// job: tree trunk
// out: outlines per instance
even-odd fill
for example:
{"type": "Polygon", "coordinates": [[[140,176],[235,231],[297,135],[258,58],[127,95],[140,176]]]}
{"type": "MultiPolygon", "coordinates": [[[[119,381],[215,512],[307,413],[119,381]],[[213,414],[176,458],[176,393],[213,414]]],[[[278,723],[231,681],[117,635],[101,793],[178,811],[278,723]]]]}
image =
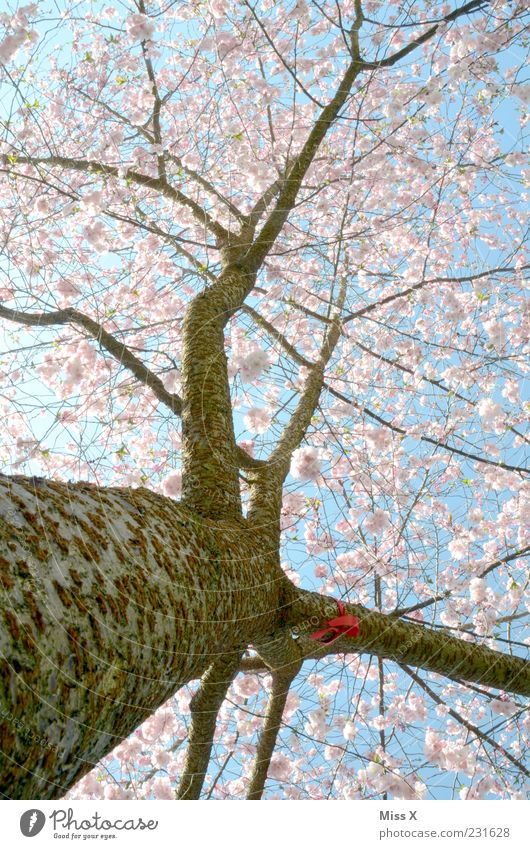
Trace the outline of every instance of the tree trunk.
{"type": "Polygon", "coordinates": [[[298,589],[288,581],[279,566],[276,530],[260,531],[267,523],[250,524],[243,517],[217,521],[198,516],[192,509],[144,489],[101,488],[87,483],[69,484],[19,476],[0,477],[0,574],[4,591],[2,599],[0,727],[2,732],[1,791],[10,798],[59,798],[186,682],[202,676],[216,659],[221,660],[253,643],[264,661],[280,675],[289,658],[278,663],[269,659],[271,648],[295,635],[297,659],[362,651],[418,666],[458,680],[463,679],[525,695],[530,694],[530,663],[519,656],[508,655],[349,603],[344,607],[360,619],[360,636],[340,639],[331,646],[317,644],[307,635],[338,613],[335,600],[298,589]]]}
{"type": "Polygon", "coordinates": [[[84,483],[70,485],[36,478],[0,476],[0,573],[3,585],[1,647],[3,671],[1,693],[2,764],[0,769],[2,793],[12,798],[58,798],[185,683],[202,675],[215,657],[233,647],[244,647],[262,633],[276,629],[285,583],[275,552],[243,519],[213,522],[196,515],[192,510],[145,489],[100,488],[84,483]]]}

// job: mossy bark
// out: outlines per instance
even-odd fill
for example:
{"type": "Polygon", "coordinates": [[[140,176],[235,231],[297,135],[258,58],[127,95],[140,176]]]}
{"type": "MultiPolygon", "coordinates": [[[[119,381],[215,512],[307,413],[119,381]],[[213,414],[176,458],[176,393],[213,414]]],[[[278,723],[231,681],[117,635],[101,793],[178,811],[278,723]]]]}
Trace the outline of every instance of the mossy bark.
{"type": "Polygon", "coordinates": [[[337,614],[334,600],[297,589],[286,579],[279,565],[275,535],[241,518],[207,520],[188,507],[143,489],[100,488],[86,483],[66,484],[35,478],[0,476],[0,575],[2,584],[0,647],[3,674],[0,692],[0,791],[7,798],[59,798],[183,684],[204,674],[216,659],[221,662],[251,643],[278,675],[293,659],[269,658],[275,643],[292,633],[296,636],[296,660],[338,653],[365,652],[397,660],[453,678],[472,681],[525,695],[530,694],[530,664],[526,661],[352,604],[345,607],[360,618],[360,637],[339,640],[331,647],[319,645],[307,637],[319,623],[337,614]]]}
{"type": "Polygon", "coordinates": [[[58,798],[186,682],[201,676],[214,660],[234,646],[243,646],[276,627],[286,582],[274,552],[244,520],[209,521],[183,506],[144,489],[99,488],[85,483],[71,485],[34,478],[0,476],[1,663],[3,668],[0,698],[1,723],[0,790],[7,798],[58,798]]]}

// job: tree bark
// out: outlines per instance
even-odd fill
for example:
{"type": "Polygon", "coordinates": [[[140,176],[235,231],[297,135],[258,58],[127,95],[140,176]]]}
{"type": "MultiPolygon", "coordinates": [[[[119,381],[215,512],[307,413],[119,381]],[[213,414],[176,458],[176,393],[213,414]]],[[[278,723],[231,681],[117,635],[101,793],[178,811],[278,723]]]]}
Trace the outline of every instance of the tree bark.
{"type": "Polygon", "coordinates": [[[0,700],[2,744],[0,775],[2,794],[12,798],[57,799],[185,683],[202,675],[216,657],[275,629],[282,605],[281,596],[287,583],[274,552],[243,519],[213,522],[198,516],[190,509],[145,489],[100,488],[84,483],[70,485],[36,478],[0,476],[0,574],[2,583],[0,652],[3,670],[0,700]]]}
{"type": "Polygon", "coordinates": [[[354,604],[343,604],[347,613],[358,617],[360,625],[359,637],[341,637],[330,646],[317,644],[306,636],[324,622],[337,615],[336,602],[328,597],[292,587],[293,593],[285,621],[299,637],[300,646],[303,656],[319,658],[331,654],[367,652],[382,658],[394,660],[424,669],[458,681],[467,681],[525,696],[530,696],[530,661],[520,656],[499,652],[477,642],[470,642],[453,636],[445,631],[408,621],[354,604]]]}
{"type": "Polygon", "coordinates": [[[37,478],[0,476],[0,572],[2,586],[0,647],[3,673],[0,691],[1,763],[1,793],[10,798],[59,798],[185,683],[204,674],[213,662],[252,643],[272,669],[281,669],[292,661],[274,653],[275,643],[296,634],[295,660],[341,653],[368,652],[446,675],[525,695],[530,694],[530,664],[523,659],[355,605],[345,605],[348,612],[360,617],[360,636],[340,639],[332,646],[320,645],[307,637],[320,623],[336,615],[335,600],[295,588],[279,567],[277,546],[270,544],[270,530],[252,526],[244,519],[209,520],[189,508],[144,489],[101,488],[87,483],[67,484],[37,478]]]}

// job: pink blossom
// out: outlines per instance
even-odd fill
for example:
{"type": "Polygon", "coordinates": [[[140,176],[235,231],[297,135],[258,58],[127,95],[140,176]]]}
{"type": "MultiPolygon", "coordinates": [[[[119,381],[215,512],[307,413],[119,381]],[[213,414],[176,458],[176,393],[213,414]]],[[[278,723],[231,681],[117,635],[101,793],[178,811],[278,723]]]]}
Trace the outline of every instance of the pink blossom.
{"type": "Polygon", "coordinates": [[[140,729],[143,739],[147,741],[152,741],[169,738],[174,733],[178,726],[178,722],[173,709],[169,708],[161,707],[156,712],[143,723],[140,729]]]}
{"type": "Polygon", "coordinates": [[[325,721],[325,712],[320,708],[308,712],[307,716],[307,720],[304,725],[304,729],[308,735],[318,740],[323,741],[325,738],[328,731],[328,727],[325,721]]]}
{"type": "Polygon", "coordinates": [[[300,704],[300,699],[296,693],[291,690],[288,695],[286,701],[284,712],[284,719],[289,719],[295,712],[299,708],[300,704]]]}
{"type": "Polygon", "coordinates": [[[113,755],[119,760],[127,762],[134,761],[142,750],[143,746],[142,741],[137,737],[133,737],[125,740],[114,750],[113,755]]]}
{"type": "Polygon", "coordinates": [[[103,253],[109,249],[109,232],[102,222],[97,221],[92,225],[86,225],[83,229],[83,233],[84,237],[89,244],[91,244],[98,253],[103,253]]]}
{"type": "Polygon", "coordinates": [[[244,450],[250,457],[254,456],[254,440],[240,440],[237,445],[244,450]]]}
{"type": "Polygon", "coordinates": [[[288,514],[300,515],[305,512],[308,506],[306,497],[303,493],[295,492],[293,493],[287,493],[284,497],[282,504],[282,511],[288,514]]]}
{"type": "Polygon", "coordinates": [[[496,350],[500,351],[506,345],[506,328],[503,322],[493,319],[483,322],[483,325],[496,350]]]}
{"type": "Polygon", "coordinates": [[[515,87],[514,92],[517,96],[522,102],[522,103],[526,105],[530,105],[530,85],[519,85],[515,87]]]}
{"type": "Polygon", "coordinates": [[[344,748],[339,746],[333,745],[328,745],[324,747],[324,759],[327,761],[332,761],[336,760],[341,757],[344,753],[344,748]]]}
{"type": "Polygon", "coordinates": [[[152,792],[156,799],[161,800],[175,800],[175,792],[169,779],[165,777],[159,777],[154,780],[152,787],[152,792]]]}
{"type": "Polygon", "coordinates": [[[104,798],[110,800],[123,800],[129,798],[126,790],[118,785],[114,784],[107,784],[104,789],[104,798]]]}
{"type": "Polygon", "coordinates": [[[177,369],[172,369],[166,373],[162,377],[162,381],[165,388],[170,392],[174,392],[178,391],[180,385],[181,375],[180,371],[177,369]]]}
{"type": "Polygon", "coordinates": [[[174,498],[179,498],[182,490],[182,472],[179,470],[175,470],[166,476],[161,485],[163,493],[167,496],[174,498]]]}
{"type": "Polygon", "coordinates": [[[482,579],[477,577],[470,580],[469,590],[470,596],[472,600],[476,603],[482,603],[487,597],[487,583],[482,579]]]}
{"type": "Polygon", "coordinates": [[[268,365],[269,361],[267,353],[260,349],[255,349],[248,354],[242,361],[239,368],[242,381],[248,383],[253,382],[259,378],[268,365]]]}
{"type": "Polygon", "coordinates": [[[48,214],[50,207],[49,199],[44,196],[40,196],[36,201],[33,207],[34,212],[41,214],[48,214]]]}
{"type": "Polygon", "coordinates": [[[460,536],[454,538],[448,545],[448,549],[454,559],[459,560],[464,559],[468,555],[469,547],[469,542],[467,538],[468,537],[460,536]]]}
{"type": "Polygon", "coordinates": [[[126,29],[129,36],[132,41],[142,41],[150,39],[154,31],[155,26],[146,15],[136,13],[129,16],[126,23],[126,29]]]}
{"type": "Polygon", "coordinates": [[[157,766],[161,768],[165,768],[168,764],[171,759],[170,753],[164,750],[160,750],[154,754],[153,759],[153,763],[157,766]]]}
{"type": "Polygon", "coordinates": [[[209,0],[209,4],[208,4],[212,14],[215,19],[222,19],[229,7],[227,0],[209,0]]]}
{"type": "Polygon", "coordinates": [[[255,675],[240,675],[234,680],[233,687],[234,691],[240,696],[247,698],[258,694],[261,689],[259,678],[255,675]]]}
{"type": "Polygon", "coordinates": [[[485,776],[477,781],[478,782],[470,787],[463,787],[460,791],[460,798],[467,801],[484,799],[487,794],[493,792],[497,793],[501,792],[501,786],[494,776],[485,776]]]}
{"type": "Polygon", "coordinates": [[[507,717],[511,716],[518,711],[517,705],[508,699],[498,698],[500,699],[493,699],[490,704],[491,709],[494,713],[502,715],[507,717]]]}
{"type": "Polygon", "coordinates": [[[316,480],[320,474],[321,466],[321,458],[319,450],[311,446],[304,446],[294,450],[291,462],[290,471],[291,475],[297,479],[304,480],[316,480]]]}
{"type": "Polygon", "coordinates": [[[17,29],[13,34],[6,36],[2,42],[0,42],[0,62],[5,63],[9,62],[15,55],[18,50],[25,40],[26,38],[26,31],[23,29],[17,29]]]}
{"type": "Polygon", "coordinates": [[[280,752],[277,752],[272,756],[268,773],[269,777],[281,781],[287,781],[291,774],[293,766],[292,762],[287,756],[280,752]]]}
{"type": "Polygon", "coordinates": [[[349,741],[353,740],[357,734],[357,728],[354,722],[348,719],[344,725],[342,732],[345,739],[349,741]]]}
{"type": "Polygon", "coordinates": [[[497,426],[503,415],[503,410],[501,405],[489,398],[484,398],[479,401],[478,407],[479,415],[483,418],[485,426],[497,426]]]}
{"type": "Polygon", "coordinates": [[[252,431],[259,434],[265,432],[268,428],[270,424],[270,417],[269,413],[266,409],[255,407],[251,407],[244,417],[244,422],[247,430],[252,431]]]}
{"type": "Polygon", "coordinates": [[[366,531],[373,534],[379,534],[386,530],[390,525],[390,518],[388,512],[381,509],[376,509],[374,512],[368,515],[363,524],[366,531]]]}

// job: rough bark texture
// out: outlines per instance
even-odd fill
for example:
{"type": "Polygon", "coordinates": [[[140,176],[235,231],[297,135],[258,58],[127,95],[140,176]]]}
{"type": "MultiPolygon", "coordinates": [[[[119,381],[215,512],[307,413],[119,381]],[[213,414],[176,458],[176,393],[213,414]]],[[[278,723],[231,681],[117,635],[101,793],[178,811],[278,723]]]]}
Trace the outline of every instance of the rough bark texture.
{"type": "Polygon", "coordinates": [[[176,795],[178,799],[199,799],[210,759],[217,722],[217,716],[229,687],[240,668],[242,652],[236,652],[232,654],[226,654],[211,665],[201,680],[200,686],[190,702],[192,721],[191,729],[188,738],[188,747],[185,767],[181,776],[176,795]]]}
{"type": "Polygon", "coordinates": [[[224,340],[224,328],[230,316],[253,286],[254,276],[241,269],[228,266],[216,282],[193,300],[187,310],[184,325],[182,373],[184,402],[182,415],[183,433],[183,500],[199,513],[213,517],[240,517],[242,513],[239,483],[239,467],[236,458],[236,448],[224,340]]]}
{"type": "Polygon", "coordinates": [[[0,699],[2,740],[1,791],[11,798],[58,798],[183,684],[204,674],[214,660],[252,643],[270,668],[284,674],[303,657],[361,650],[396,659],[457,678],[530,695],[530,663],[521,660],[353,605],[346,605],[362,622],[359,639],[342,639],[330,647],[318,647],[303,635],[315,628],[315,622],[335,615],[336,603],[317,594],[300,591],[287,581],[279,566],[276,548],[244,519],[208,520],[182,505],[143,489],[100,488],[82,483],[70,485],[36,478],[0,476],[0,571],[3,589],[1,647],[3,673],[0,699]],[[286,640],[286,625],[300,636],[297,642],[286,640]]]}
{"type": "Polygon", "coordinates": [[[530,661],[518,656],[495,651],[481,644],[467,642],[452,636],[446,632],[377,612],[355,604],[344,604],[347,612],[358,617],[360,622],[360,635],[355,638],[340,638],[334,643],[332,648],[325,646],[315,649],[315,644],[304,635],[314,630],[316,620],[324,621],[336,615],[336,605],[334,601],[319,594],[296,590],[293,602],[285,619],[300,636],[301,647],[305,656],[318,657],[333,653],[368,652],[377,656],[408,663],[453,679],[473,682],[526,696],[530,695],[530,661]]]}
{"type": "Polygon", "coordinates": [[[185,507],[143,489],[104,489],[83,483],[71,485],[34,478],[0,476],[0,567],[2,598],[1,778],[1,792],[13,798],[58,798],[185,682],[201,676],[216,656],[275,628],[286,582],[275,557],[244,519],[228,522],[206,520],[185,507]]]}

